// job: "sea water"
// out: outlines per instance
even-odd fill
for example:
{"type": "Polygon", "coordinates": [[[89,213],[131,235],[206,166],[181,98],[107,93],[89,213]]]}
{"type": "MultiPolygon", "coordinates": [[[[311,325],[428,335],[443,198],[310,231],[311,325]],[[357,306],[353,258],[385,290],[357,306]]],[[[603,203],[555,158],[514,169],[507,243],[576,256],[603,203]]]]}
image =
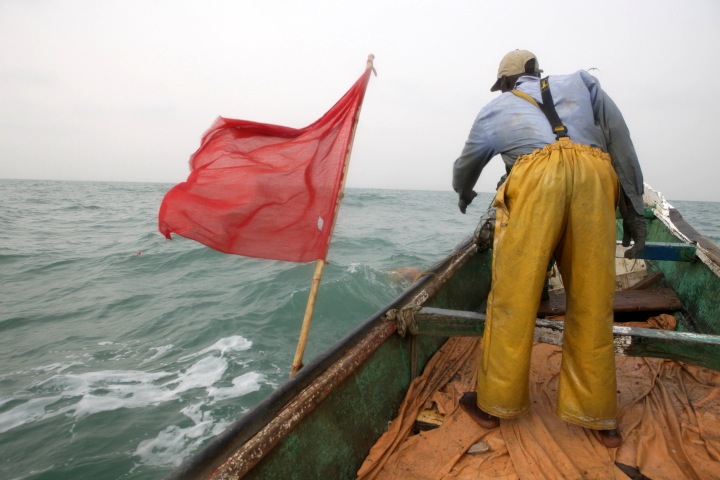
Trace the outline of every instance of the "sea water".
{"type": "MultiPolygon", "coordinates": [[[[169,242],[157,232],[157,212],[163,196],[172,185],[160,184],[0,180],[0,479],[160,479],[288,379],[315,265],[262,260],[223,254],[178,236],[169,242]]],[[[493,196],[482,193],[462,216],[454,192],[349,189],[341,205],[316,305],[305,358],[305,364],[389,302],[409,285],[411,279],[393,272],[407,267],[423,270],[452,251],[473,229],[493,196]]],[[[697,230],[720,243],[720,202],[671,202],[697,230]]]]}

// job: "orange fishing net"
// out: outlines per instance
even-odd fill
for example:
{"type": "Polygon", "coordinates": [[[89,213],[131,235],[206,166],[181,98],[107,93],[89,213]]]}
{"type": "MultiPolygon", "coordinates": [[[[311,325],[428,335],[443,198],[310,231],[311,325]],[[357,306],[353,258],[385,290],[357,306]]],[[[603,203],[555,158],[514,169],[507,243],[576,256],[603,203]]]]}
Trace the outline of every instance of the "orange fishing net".
{"type": "Polygon", "coordinates": [[[619,449],[608,449],[602,446],[592,431],[560,420],[554,413],[561,348],[537,343],[533,348],[530,390],[532,406],[528,414],[513,420],[501,420],[500,427],[494,430],[485,430],[475,424],[457,405],[462,392],[473,390],[475,381],[475,360],[479,343],[477,338],[451,338],[430,361],[424,373],[413,382],[397,417],[372,449],[358,473],[358,479],[417,479],[421,480],[494,478],[499,479],[593,478],[602,479],[628,479],[625,471],[639,479],[641,474],[651,479],[697,479],[720,478],[720,372],[668,360],[630,357],[617,357],[619,426],[625,442],[619,449]],[[419,411],[432,407],[445,416],[440,428],[413,434],[413,426],[419,411]],[[468,448],[483,441],[489,449],[486,453],[470,454],[468,448]]]}

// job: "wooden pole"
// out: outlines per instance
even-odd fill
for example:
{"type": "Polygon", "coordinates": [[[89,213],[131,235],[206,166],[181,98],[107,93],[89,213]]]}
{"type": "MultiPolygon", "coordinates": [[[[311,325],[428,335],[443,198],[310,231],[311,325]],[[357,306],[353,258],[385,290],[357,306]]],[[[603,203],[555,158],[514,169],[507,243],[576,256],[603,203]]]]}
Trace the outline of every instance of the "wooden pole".
{"type": "Polygon", "coordinates": [[[296,351],[290,375],[292,378],[303,365],[302,361],[309,333],[313,312],[321,278],[325,263],[325,261],[321,259],[317,261],[312,280],[311,288],[307,304],[296,351]]]}
{"type": "MultiPolygon", "coordinates": [[[[300,369],[303,365],[302,361],[308,337],[319,286],[326,261],[323,259],[319,259],[316,264],[302,326],[290,374],[290,377],[294,376],[300,369]]],[[[335,212],[329,236],[331,238],[337,218],[341,201],[344,195],[345,184],[349,167],[350,156],[355,138],[355,133],[359,120],[362,104],[360,104],[355,117],[350,140],[346,153],[345,161],[341,183],[336,202],[335,212]]],[[[366,71],[373,68],[374,54],[368,56],[366,71]]]]}

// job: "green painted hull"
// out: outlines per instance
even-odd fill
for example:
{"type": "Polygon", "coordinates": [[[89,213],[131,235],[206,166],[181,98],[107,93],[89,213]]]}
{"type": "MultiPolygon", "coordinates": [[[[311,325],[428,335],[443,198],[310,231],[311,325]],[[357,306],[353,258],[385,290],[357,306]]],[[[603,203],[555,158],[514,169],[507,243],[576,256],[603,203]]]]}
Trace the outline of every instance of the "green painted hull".
{"type": "MultiPolygon", "coordinates": [[[[305,367],[295,376],[174,472],[170,478],[310,479],[315,478],[353,479],[375,441],[396,415],[410,383],[446,339],[441,335],[412,335],[415,325],[401,314],[413,306],[458,311],[481,312],[490,287],[491,251],[480,252],[469,238],[451,255],[436,265],[392,303],[378,312],[337,344],[305,367]]],[[[691,261],[647,261],[649,269],[663,271],[665,286],[674,289],[685,307],[675,315],[680,319],[678,331],[720,336],[720,250],[683,222],[681,216],[659,198],[654,213],[647,218],[649,242],[692,242],[697,248],[697,258],[691,261]]],[[[678,358],[700,364],[704,362],[691,338],[686,342],[666,342],[657,348],[651,339],[637,342],[636,350],[626,354],[678,358]]],[[[720,358],[716,337],[705,337],[711,341],[704,358],[720,358]]],[[[482,323],[470,325],[469,335],[481,335],[482,323]]]]}

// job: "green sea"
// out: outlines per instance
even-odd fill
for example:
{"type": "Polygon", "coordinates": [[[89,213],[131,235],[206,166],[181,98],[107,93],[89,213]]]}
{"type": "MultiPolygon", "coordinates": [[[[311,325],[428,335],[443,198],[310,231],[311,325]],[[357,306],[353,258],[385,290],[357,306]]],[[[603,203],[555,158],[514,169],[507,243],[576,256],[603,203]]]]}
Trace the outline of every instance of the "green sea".
{"type": "MultiPolygon", "coordinates": [[[[262,260],[222,254],[180,236],[168,241],[157,232],[157,211],[169,184],[0,180],[0,479],[160,479],[287,380],[307,300],[314,265],[262,260]]],[[[341,206],[317,302],[305,358],[305,364],[402,292],[410,282],[392,271],[406,267],[424,269],[453,250],[472,231],[492,196],[482,193],[464,216],[459,213],[454,192],[349,189],[341,206]]],[[[720,244],[720,203],[670,201],[695,228],[720,244]]]]}

